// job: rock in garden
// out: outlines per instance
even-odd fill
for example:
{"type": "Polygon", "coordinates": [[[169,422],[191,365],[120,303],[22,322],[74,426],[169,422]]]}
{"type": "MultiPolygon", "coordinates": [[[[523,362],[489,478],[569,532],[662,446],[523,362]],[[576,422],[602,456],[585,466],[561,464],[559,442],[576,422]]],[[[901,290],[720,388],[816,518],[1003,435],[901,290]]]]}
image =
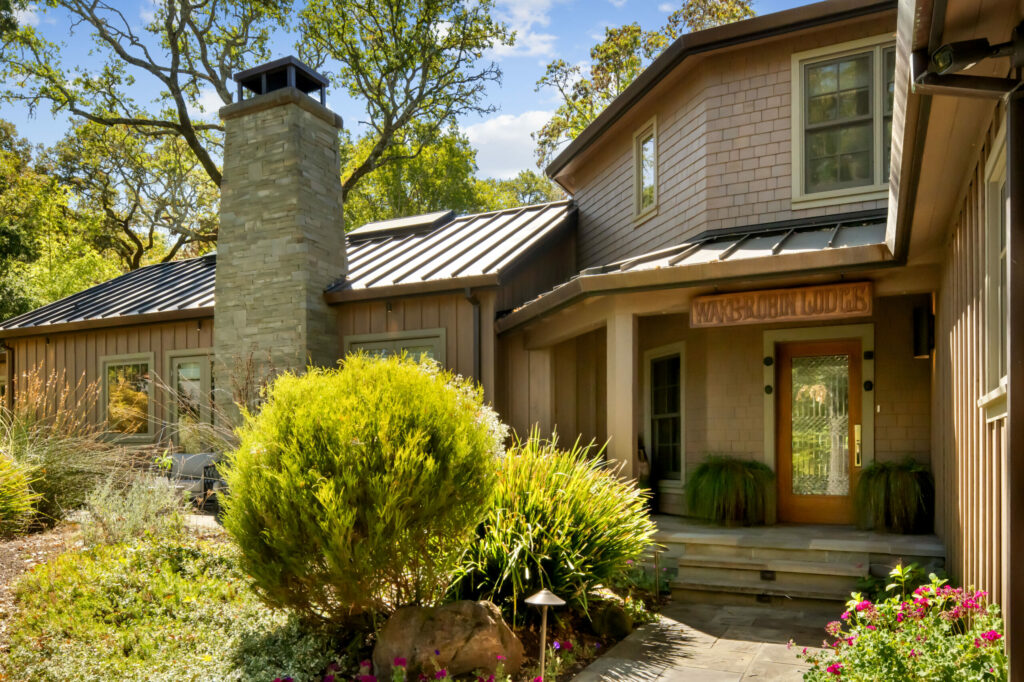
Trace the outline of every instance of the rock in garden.
{"type": "Polygon", "coordinates": [[[411,679],[422,672],[432,678],[435,671],[440,668],[447,670],[450,676],[481,671],[493,673],[502,656],[505,671],[511,673],[518,671],[523,661],[523,646],[504,621],[497,606],[490,602],[458,601],[438,607],[424,607],[412,606],[399,609],[388,620],[380,633],[373,655],[374,666],[378,679],[390,679],[393,662],[396,658],[406,658],[411,679]]]}

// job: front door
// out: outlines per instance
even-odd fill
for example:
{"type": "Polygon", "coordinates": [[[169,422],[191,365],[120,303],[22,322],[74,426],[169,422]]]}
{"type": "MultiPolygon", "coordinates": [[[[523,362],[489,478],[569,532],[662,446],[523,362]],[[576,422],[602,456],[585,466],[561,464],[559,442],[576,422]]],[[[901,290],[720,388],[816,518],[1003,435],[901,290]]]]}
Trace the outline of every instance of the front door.
{"type": "Polygon", "coordinates": [[[780,343],[777,353],[777,429],[778,518],[785,522],[833,524],[851,524],[854,520],[852,498],[853,486],[860,467],[861,381],[861,357],[860,342],[855,340],[780,343]]]}

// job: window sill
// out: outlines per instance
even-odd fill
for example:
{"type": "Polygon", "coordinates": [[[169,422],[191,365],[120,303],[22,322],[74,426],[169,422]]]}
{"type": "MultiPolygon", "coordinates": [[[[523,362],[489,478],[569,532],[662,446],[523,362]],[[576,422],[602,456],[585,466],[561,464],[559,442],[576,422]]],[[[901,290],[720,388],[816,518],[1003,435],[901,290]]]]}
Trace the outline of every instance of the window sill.
{"type": "Polygon", "coordinates": [[[685,487],[683,482],[680,480],[666,479],[668,480],[661,480],[657,481],[658,489],[667,491],[678,492],[682,491],[685,487]]]}
{"type": "Polygon", "coordinates": [[[633,220],[633,227],[636,228],[654,216],[658,215],[658,207],[656,203],[654,206],[639,214],[634,215],[633,220]]]}
{"type": "Polygon", "coordinates": [[[884,200],[888,198],[888,186],[873,186],[865,188],[854,188],[806,194],[794,197],[791,201],[792,209],[808,209],[868,201],[884,200]]]}
{"type": "Polygon", "coordinates": [[[1006,376],[1000,380],[998,387],[978,399],[977,406],[985,411],[985,415],[986,421],[992,421],[1001,419],[1006,417],[1007,411],[1007,383],[1006,376]]]}

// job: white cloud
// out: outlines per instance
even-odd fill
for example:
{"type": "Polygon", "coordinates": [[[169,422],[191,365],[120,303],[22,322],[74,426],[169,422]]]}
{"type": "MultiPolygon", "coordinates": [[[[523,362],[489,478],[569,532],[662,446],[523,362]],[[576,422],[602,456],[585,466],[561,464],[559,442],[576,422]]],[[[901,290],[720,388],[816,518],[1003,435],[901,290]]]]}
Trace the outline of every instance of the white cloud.
{"type": "Polygon", "coordinates": [[[497,46],[491,50],[496,58],[514,56],[538,56],[551,57],[555,55],[556,35],[540,30],[550,24],[550,10],[556,0],[498,0],[496,7],[496,17],[509,24],[516,33],[516,42],[514,46],[497,46]]]}
{"type": "Polygon", "coordinates": [[[609,0],[610,3],[617,8],[621,8],[622,7],[626,4],[628,0],[609,0]]]}
{"type": "Polygon", "coordinates": [[[14,15],[15,19],[19,25],[38,26],[40,19],[37,5],[29,5],[22,9],[14,10],[14,15]]]}
{"type": "Polygon", "coordinates": [[[668,14],[672,13],[676,9],[674,5],[670,3],[666,2],[662,3],[658,6],[658,11],[668,14]]]}
{"type": "Polygon", "coordinates": [[[516,115],[502,114],[464,128],[464,132],[477,152],[477,160],[480,177],[512,178],[522,170],[536,167],[533,152],[535,146],[530,134],[540,129],[551,117],[552,111],[532,110],[516,115]]]}
{"type": "Polygon", "coordinates": [[[200,108],[188,106],[190,116],[197,119],[212,120],[217,119],[219,109],[225,105],[223,101],[218,94],[213,88],[206,88],[200,91],[197,103],[200,108]]]}

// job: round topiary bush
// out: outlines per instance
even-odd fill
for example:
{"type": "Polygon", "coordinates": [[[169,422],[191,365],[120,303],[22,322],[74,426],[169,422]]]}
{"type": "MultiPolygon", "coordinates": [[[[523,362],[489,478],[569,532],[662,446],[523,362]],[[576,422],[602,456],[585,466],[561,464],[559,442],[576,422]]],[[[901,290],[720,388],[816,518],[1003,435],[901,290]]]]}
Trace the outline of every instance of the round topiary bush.
{"type": "Polygon", "coordinates": [[[560,450],[555,442],[542,441],[536,435],[510,449],[502,461],[490,511],[478,530],[477,540],[468,547],[452,594],[456,597],[492,600],[512,616],[523,609],[522,600],[541,588],[547,588],[568,602],[570,608],[586,612],[589,596],[596,587],[612,584],[650,547],[656,528],[646,509],[647,495],[632,481],[619,478],[595,450],[575,446],[569,450],[560,450]]]}
{"type": "Polygon", "coordinates": [[[311,370],[303,376],[284,374],[268,389],[264,406],[256,416],[245,416],[238,449],[228,455],[223,469],[229,492],[224,511],[224,525],[240,547],[242,565],[267,603],[292,609],[306,616],[336,621],[368,613],[385,613],[408,603],[430,603],[440,597],[473,529],[486,512],[505,433],[494,412],[483,404],[481,390],[471,382],[443,370],[430,361],[421,364],[404,357],[377,358],[359,354],[348,358],[338,370],[311,370]]]}

